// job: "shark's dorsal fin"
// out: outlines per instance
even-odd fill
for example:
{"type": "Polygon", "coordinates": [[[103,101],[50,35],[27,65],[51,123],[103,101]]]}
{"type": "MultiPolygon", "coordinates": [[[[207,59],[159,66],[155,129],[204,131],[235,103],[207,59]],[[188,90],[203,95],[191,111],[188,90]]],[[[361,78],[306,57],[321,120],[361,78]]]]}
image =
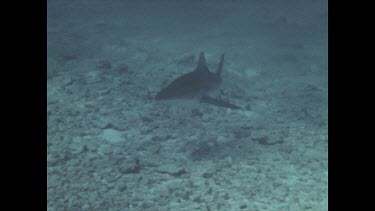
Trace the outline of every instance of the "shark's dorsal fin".
{"type": "Polygon", "coordinates": [[[216,72],[219,77],[221,76],[223,66],[224,58],[224,54],[222,54],[220,60],[219,64],[218,65],[217,71],[216,72]]]}
{"type": "Polygon", "coordinates": [[[208,71],[208,67],[207,66],[205,57],[203,52],[201,52],[199,57],[198,64],[196,70],[197,71],[208,71]]]}

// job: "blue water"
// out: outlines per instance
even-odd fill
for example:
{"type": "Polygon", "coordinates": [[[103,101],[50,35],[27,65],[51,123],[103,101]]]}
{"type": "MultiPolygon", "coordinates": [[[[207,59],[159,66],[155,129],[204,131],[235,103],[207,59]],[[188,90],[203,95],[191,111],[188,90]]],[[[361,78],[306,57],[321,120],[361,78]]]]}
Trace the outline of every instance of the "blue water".
{"type": "Polygon", "coordinates": [[[48,78],[47,82],[48,142],[47,170],[48,174],[47,210],[151,210],[272,210],[328,210],[328,135],[327,125],[328,93],[327,1],[321,0],[286,0],[282,1],[260,0],[136,0],[48,0],[47,23],[48,78]],[[197,98],[157,101],[153,98],[164,87],[178,77],[195,70],[200,52],[204,52],[209,70],[215,72],[221,53],[225,54],[221,86],[211,95],[243,108],[239,110],[202,103],[197,98]]]}

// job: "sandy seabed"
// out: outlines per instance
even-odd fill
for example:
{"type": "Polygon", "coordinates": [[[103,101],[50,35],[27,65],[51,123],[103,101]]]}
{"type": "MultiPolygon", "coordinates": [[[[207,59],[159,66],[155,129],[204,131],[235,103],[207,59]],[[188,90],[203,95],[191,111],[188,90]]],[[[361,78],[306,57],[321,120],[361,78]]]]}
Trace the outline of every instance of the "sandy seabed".
{"type": "MultiPolygon", "coordinates": [[[[228,3],[227,8],[215,3],[203,18],[209,23],[215,20],[214,15],[225,10],[239,9],[237,15],[226,13],[218,25],[195,21],[187,22],[184,27],[177,27],[179,21],[184,21],[188,16],[180,15],[176,20],[144,18],[140,14],[148,8],[140,4],[130,4],[126,6],[116,1],[89,3],[85,1],[71,2],[58,1],[49,3],[48,36],[48,65],[47,95],[48,129],[47,134],[48,210],[271,210],[328,210],[327,107],[327,49],[325,28],[307,18],[293,18],[301,14],[259,12],[259,8],[270,8],[259,0],[252,11],[244,12],[245,8],[228,3]],[[178,100],[156,101],[152,98],[163,87],[175,78],[194,69],[200,51],[204,51],[211,71],[215,69],[221,53],[226,53],[221,90],[221,97],[245,109],[234,110],[201,103],[196,100],[178,100]],[[243,24],[239,21],[257,12],[263,17],[243,24]],[[253,26],[239,31],[234,28],[247,25],[253,26]],[[170,23],[171,28],[159,29],[166,22],[170,23]]],[[[212,2],[205,1],[199,5],[191,5],[193,11],[199,12],[212,2]]],[[[153,17],[162,11],[168,14],[177,11],[159,6],[153,17]]],[[[324,22],[325,13],[315,15],[318,21],[324,22]]],[[[318,1],[312,1],[307,7],[316,6],[318,1]]]]}

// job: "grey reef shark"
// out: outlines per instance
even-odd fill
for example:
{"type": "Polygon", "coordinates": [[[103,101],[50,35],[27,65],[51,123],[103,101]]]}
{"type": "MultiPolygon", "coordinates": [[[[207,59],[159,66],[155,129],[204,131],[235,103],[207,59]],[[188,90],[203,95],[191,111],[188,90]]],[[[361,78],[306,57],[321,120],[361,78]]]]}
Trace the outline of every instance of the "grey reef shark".
{"type": "Polygon", "coordinates": [[[218,89],[222,81],[221,75],[223,68],[224,58],[224,54],[221,55],[219,64],[215,73],[210,72],[207,65],[205,57],[203,52],[201,52],[199,58],[198,64],[194,71],[185,74],[179,77],[174,80],[160,91],[155,97],[156,100],[162,100],[184,98],[191,98],[198,97],[201,102],[214,105],[216,106],[234,109],[243,109],[240,107],[232,104],[219,98],[214,98],[209,96],[207,92],[218,89]]]}

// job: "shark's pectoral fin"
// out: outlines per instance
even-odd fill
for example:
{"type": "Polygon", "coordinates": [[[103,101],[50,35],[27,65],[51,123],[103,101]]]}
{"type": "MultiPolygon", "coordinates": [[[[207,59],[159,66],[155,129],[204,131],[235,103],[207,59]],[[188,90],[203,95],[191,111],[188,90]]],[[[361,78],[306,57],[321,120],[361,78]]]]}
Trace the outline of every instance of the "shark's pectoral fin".
{"type": "Polygon", "coordinates": [[[220,60],[220,61],[218,65],[217,71],[216,72],[219,77],[220,77],[222,72],[224,59],[224,54],[222,54],[220,60]]]}

